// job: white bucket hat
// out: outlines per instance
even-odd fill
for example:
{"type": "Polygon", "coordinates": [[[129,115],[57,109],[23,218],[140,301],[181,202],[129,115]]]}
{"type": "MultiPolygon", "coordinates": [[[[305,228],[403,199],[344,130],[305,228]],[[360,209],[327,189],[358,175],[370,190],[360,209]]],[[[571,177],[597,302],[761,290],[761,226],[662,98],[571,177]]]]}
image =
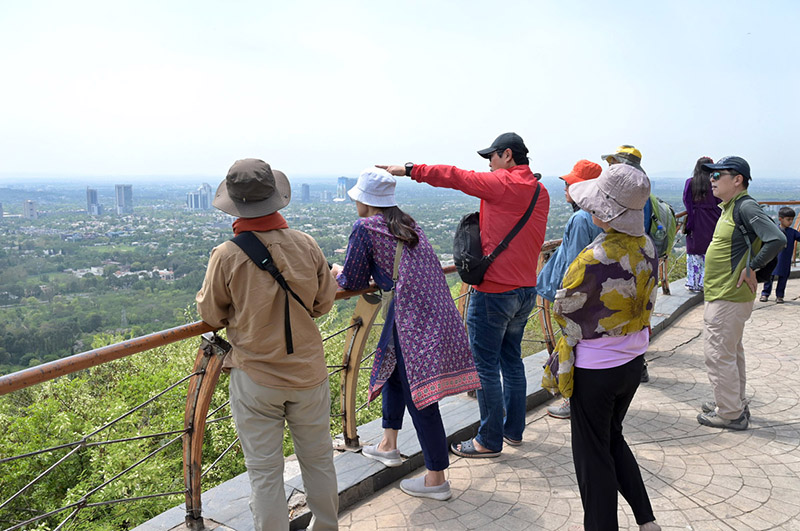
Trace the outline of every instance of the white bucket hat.
{"type": "Polygon", "coordinates": [[[369,167],[362,171],[357,181],[356,185],[347,192],[350,198],[363,204],[375,207],[389,207],[398,205],[395,199],[396,178],[385,170],[375,167],[369,167]]]}
{"type": "Polygon", "coordinates": [[[569,191],[571,197],[579,207],[607,223],[615,230],[634,236],[644,236],[644,220],[643,209],[650,196],[650,181],[644,172],[628,164],[615,164],[605,169],[597,179],[571,184],[569,191]]]}

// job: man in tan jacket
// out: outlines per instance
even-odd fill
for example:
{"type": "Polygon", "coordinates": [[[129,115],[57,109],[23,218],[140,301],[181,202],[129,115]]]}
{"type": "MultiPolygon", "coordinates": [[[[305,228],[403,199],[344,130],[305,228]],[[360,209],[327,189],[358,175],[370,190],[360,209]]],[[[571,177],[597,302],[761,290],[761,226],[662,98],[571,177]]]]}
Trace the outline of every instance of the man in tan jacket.
{"type": "Polygon", "coordinates": [[[290,202],[291,190],[287,176],[261,160],[246,159],[235,162],[217,190],[213,206],[238,218],[233,223],[236,241],[227,241],[212,250],[203,286],[196,297],[198,311],[205,322],[214,327],[226,327],[232,348],[223,365],[230,373],[230,400],[232,412],[243,450],[252,490],[250,504],[256,530],[289,530],[287,506],[283,480],[283,454],[282,447],[284,423],[288,424],[301,470],[309,508],[314,516],[309,529],[317,531],[338,529],[338,491],[330,431],[330,393],[321,335],[313,319],[328,312],[333,305],[336,286],[322,251],[310,235],[291,229],[278,211],[290,202]],[[285,290],[268,271],[262,269],[247,255],[239,240],[252,237],[249,232],[257,238],[250,245],[266,247],[274,265],[284,278],[289,291],[285,290]]]}

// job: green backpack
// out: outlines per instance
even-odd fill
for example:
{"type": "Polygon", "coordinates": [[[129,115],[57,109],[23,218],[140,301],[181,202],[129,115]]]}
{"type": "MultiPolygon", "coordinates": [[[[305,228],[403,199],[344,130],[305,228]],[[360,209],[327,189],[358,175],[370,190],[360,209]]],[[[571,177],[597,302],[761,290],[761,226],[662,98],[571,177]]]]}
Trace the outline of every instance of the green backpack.
{"type": "Polygon", "coordinates": [[[670,253],[674,244],[677,231],[677,220],[673,208],[666,202],[652,194],[650,195],[651,211],[651,220],[649,234],[652,238],[659,258],[667,257],[670,253]]]}

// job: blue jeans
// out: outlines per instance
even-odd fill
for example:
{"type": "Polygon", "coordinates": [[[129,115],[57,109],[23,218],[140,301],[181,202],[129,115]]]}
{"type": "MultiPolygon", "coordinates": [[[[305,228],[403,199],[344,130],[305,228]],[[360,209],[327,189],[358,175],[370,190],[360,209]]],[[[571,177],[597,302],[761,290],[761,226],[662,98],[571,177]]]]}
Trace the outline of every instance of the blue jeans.
{"type": "Polygon", "coordinates": [[[521,343],[525,326],[536,299],[536,287],[525,287],[501,293],[472,292],[467,315],[470,346],[474,357],[482,388],[477,392],[481,421],[476,440],[483,446],[492,451],[501,451],[503,446],[503,436],[516,440],[521,440],[525,422],[526,406],[526,381],[524,365],[521,358],[521,343]]]}
{"type": "MultiPolygon", "coordinates": [[[[788,280],[788,276],[777,276],[776,297],[783,298],[785,294],[785,288],[788,280]]],[[[763,289],[761,294],[768,297],[771,293],[773,280],[776,276],[773,276],[763,284],[763,289]]]]}

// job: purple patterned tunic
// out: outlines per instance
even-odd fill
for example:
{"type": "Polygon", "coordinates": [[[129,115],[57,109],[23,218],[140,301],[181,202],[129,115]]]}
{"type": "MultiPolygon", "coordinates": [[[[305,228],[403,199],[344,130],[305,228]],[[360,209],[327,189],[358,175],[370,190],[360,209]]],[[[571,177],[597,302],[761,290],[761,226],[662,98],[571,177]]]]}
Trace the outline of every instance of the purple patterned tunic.
{"type": "MultiPolygon", "coordinates": [[[[370,380],[369,401],[377,397],[396,365],[393,331],[397,331],[398,341],[405,363],[412,399],[419,410],[448,396],[480,388],[480,382],[460,315],[453,301],[438,259],[421,228],[416,226],[420,242],[413,248],[404,247],[400,263],[395,296],[390,306],[375,356],[370,380]]],[[[348,291],[367,288],[371,276],[382,290],[390,290],[397,240],[389,231],[383,215],[379,214],[357,220],[351,233],[343,271],[337,279],[340,286],[348,291]]]]}

